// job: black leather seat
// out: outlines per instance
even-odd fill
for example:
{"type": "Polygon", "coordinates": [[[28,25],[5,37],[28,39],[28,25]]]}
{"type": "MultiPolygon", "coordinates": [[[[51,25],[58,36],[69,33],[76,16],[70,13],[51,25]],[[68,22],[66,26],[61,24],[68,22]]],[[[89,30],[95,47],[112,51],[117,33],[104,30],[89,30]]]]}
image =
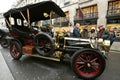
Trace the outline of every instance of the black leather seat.
{"type": "Polygon", "coordinates": [[[16,33],[14,34],[18,35],[18,37],[28,38],[32,38],[32,34],[31,36],[32,33],[31,33],[29,28],[24,28],[18,27],[20,28],[16,27],[18,28],[13,27],[12,28],[11,32],[16,33]]]}

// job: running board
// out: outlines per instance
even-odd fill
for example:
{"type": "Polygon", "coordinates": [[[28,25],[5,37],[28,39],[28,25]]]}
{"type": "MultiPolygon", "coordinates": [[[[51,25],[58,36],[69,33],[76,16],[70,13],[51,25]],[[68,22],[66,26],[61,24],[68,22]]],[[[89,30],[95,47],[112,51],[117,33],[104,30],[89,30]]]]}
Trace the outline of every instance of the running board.
{"type": "Polygon", "coordinates": [[[32,55],[26,54],[27,55],[35,57],[37,57],[50,60],[56,61],[60,62],[60,59],[49,57],[47,57],[35,54],[32,55]]]}

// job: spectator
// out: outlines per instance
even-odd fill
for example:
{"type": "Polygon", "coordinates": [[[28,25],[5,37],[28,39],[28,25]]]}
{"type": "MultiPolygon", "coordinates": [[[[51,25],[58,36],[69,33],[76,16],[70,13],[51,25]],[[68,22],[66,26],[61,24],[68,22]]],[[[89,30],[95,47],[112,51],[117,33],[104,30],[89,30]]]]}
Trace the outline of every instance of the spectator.
{"type": "MultiPolygon", "coordinates": [[[[98,39],[101,38],[104,40],[110,40],[109,39],[109,35],[110,37],[109,31],[106,29],[105,28],[103,25],[99,25],[101,26],[98,26],[98,31],[99,29],[98,35],[98,39]]],[[[105,52],[109,52],[110,48],[109,44],[108,46],[99,46],[101,45],[97,46],[101,49],[100,50],[106,51],[105,52]]],[[[104,55],[105,53],[103,51],[103,53],[104,55]]],[[[109,53],[106,54],[107,56],[108,54],[109,53]]],[[[110,41],[108,41],[108,42],[109,42],[110,41]]],[[[104,43],[104,45],[105,45],[105,44],[104,43]]]]}
{"type": "Polygon", "coordinates": [[[83,31],[81,33],[81,37],[85,39],[89,38],[88,33],[89,35],[88,29],[88,25],[85,25],[83,31]]]}
{"type": "Polygon", "coordinates": [[[116,39],[116,36],[113,28],[110,28],[110,37],[109,35],[110,43],[110,47],[116,39]]]}
{"type": "Polygon", "coordinates": [[[80,32],[80,27],[79,29],[80,25],[79,23],[76,23],[75,28],[73,30],[73,37],[80,38],[81,37],[80,32]]]}
{"type": "Polygon", "coordinates": [[[101,39],[105,40],[109,39],[109,31],[106,29],[105,29],[103,25],[101,25],[97,28],[99,29],[98,36],[98,38],[103,38],[101,39]]]}
{"type": "Polygon", "coordinates": [[[96,28],[92,27],[90,33],[90,37],[91,39],[95,39],[96,37],[95,29],[96,28]]]}

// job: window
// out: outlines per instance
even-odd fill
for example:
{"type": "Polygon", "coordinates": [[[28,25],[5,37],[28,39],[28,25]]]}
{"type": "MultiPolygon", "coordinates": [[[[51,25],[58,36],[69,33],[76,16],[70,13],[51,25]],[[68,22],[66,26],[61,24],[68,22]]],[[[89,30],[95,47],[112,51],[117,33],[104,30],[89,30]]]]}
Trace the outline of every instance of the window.
{"type": "Polygon", "coordinates": [[[61,21],[62,19],[63,23],[64,21],[68,21],[69,19],[69,11],[67,11],[65,12],[66,16],[67,17],[62,17],[61,21]]]}
{"type": "Polygon", "coordinates": [[[84,13],[87,13],[98,12],[97,5],[93,5],[95,6],[90,6],[82,9],[84,13]]]}
{"type": "Polygon", "coordinates": [[[85,17],[97,17],[98,15],[98,10],[97,5],[92,5],[94,6],[85,7],[87,8],[82,8],[83,13],[85,17]]]}
{"type": "Polygon", "coordinates": [[[17,19],[17,25],[21,26],[22,24],[21,19],[17,19]]]}
{"type": "Polygon", "coordinates": [[[9,17],[10,24],[13,25],[15,24],[14,19],[13,17],[9,17]]]}
{"type": "Polygon", "coordinates": [[[120,0],[116,0],[118,1],[110,1],[108,4],[108,15],[115,15],[120,14],[120,0]]]}
{"type": "Polygon", "coordinates": [[[66,11],[65,13],[67,18],[68,16],[69,18],[69,11],[66,11]]]}
{"type": "Polygon", "coordinates": [[[28,26],[28,24],[26,20],[24,20],[23,23],[24,26],[28,26]]]}
{"type": "Polygon", "coordinates": [[[113,9],[115,9],[120,8],[120,0],[116,1],[112,1],[108,3],[108,10],[113,9]]]}
{"type": "Polygon", "coordinates": [[[64,5],[68,5],[70,2],[70,0],[64,0],[64,5]]]}

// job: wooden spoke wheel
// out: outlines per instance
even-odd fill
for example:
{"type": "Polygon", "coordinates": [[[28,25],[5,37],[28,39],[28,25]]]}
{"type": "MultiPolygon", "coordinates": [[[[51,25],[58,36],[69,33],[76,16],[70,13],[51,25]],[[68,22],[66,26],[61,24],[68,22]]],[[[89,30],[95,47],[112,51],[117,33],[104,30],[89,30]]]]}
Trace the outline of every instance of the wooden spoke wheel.
{"type": "Polygon", "coordinates": [[[5,39],[2,39],[1,44],[1,45],[3,48],[7,48],[11,45],[10,44],[9,40],[5,39]]]}
{"type": "Polygon", "coordinates": [[[101,75],[103,72],[105,68],[105,60],[103,56],[97,51],[90,49],[85,49],[81,51],[82,50],[80,50],[76,52],[75,53],[72,57],[72,59],[71,63],[72,67],[75,72],[80,78],[87,79],[93,79],[101,75]]]}
{"type": "Polygon", "coordinates": [[[17,41],[13,41],[11,45],[10,46],[10,53],[12,57],[16,60],[19,60],[22,56],[22,51],[21,46],[17,41]]]}

